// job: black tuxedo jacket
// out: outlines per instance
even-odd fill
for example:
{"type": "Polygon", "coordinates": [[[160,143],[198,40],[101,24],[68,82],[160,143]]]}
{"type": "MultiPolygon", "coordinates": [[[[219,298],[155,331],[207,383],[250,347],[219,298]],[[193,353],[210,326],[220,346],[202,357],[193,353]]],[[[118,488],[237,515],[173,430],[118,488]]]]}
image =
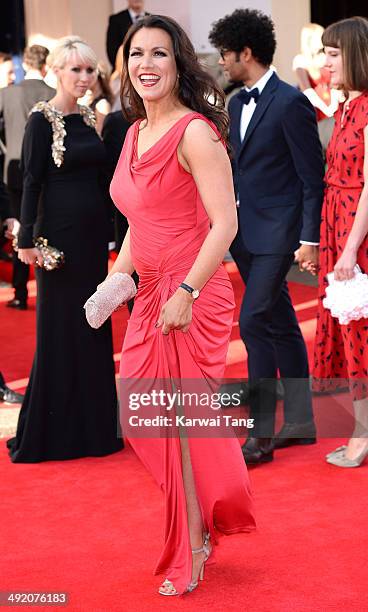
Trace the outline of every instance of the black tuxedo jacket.
{"type": "MultiPolygon", "coordinates": [[[[113,68],[115,65],[115,61],[117,52],[122,43],[127,32],[132,24],[132,20],[129,11],[126,9],[109,17],[109,22],[106,40],[106,49],[109,60],[113,68]]],[[[144,14],[148,16],[148,13],[144,14]]]]}
{"type": "Polygon", "coordinates": [[[9,203],[8,195],[3,181],[0,176],[0,229],[1,227],[1,222],[8,218],[9,218],[10,214],[9,203]]]}
{"type": "Polygon", "coordinates": [[[109,187],[116,167],[118,162],[127,132],[131,124],[123,117],[121,110],[106,115],[102,131],[102,139],[105,146],[107,163],[106,164],[106,191],[110,205],[111,217],[115,217],[115,240],[118,251],[120,250],[124,236],[128,228],[128,223],[126,219],[115,206],[109,195],[109,187]]]}
{"type": "Polygon", "coordinates": [[[273,74],[261,94],[243,140],[240,140],[240,121],[243,104],[235,95],[229,103],[230,125],[230,140],[233,150],[234,157],[232,162],[236,195],[239,199],[239,224],[244,245],[252,254],[291,254],[299,245],[299,240],[319,242],[320,215],[323,197],[323,186],[324,166],[314,110],[306,96],[273,74]]]}

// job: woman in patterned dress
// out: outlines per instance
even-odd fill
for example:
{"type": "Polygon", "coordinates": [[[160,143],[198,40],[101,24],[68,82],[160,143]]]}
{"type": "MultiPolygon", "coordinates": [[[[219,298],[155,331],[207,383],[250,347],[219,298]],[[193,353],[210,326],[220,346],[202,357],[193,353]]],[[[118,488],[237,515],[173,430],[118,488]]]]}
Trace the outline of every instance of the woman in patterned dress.
{"type": "Polygon", "coordinates": [[[368,455],[368,398],[367,394],[368,364],[368,319],[353,321],[346,325],[340,325],[323,306],[322,302],[327,284],[326,275],[333,270],[336,281],[348,280],[354,276],[354,267],[357,263],[363,272],[368,273],[368,49],[368,20],[359,16],[334,23],[326,29],[322,38],[326,55],[326,67],[330,70],[332,86],[343,90],[345,97],[335,116],[335,127],[327,152],[326,188],[322,214],[320,249],[319,300],[315,353],[314,376],[318,379],[349,379],[353,399],[356,427],[348,444],[327,455],[327,461],[341,467],[355,467],[361,464],[368,455]]]}

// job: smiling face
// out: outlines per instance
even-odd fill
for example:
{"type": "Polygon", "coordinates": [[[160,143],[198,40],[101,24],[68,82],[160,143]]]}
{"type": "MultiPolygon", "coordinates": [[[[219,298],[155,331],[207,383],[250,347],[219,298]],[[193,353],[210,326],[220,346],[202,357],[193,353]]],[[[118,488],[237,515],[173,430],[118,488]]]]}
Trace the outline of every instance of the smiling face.
{"type": "Polygon", "coordinates": [[[73,53],[63,67],[54,68],[55,73],[57,74],[59,87],[60,87],[68,94],[75,98],[79,98],[84,96],[87,90],[91,88],[96,80],[96,69],[91,65],[82,61],[80,57],[75,53],[73,53]]]}
{"type": "Polygon", "coordinates": [[[344,85],[344,76],[342,56],[340,48],[325,46],[325,67],[329,70],[331,77],[331,87],[336,88],[342,88],[344,85]]]}
{"type": "Polygon", "coordinates": [[[143,27],[136,32],[132,38],[129,52],[128,65],[128,69],[129,77],[134,88],[143,101],[155,101],[175,95],[175,88],[177,81],[177,70],[173,47],[171,39],[168,33],[161,29],[157,28],[147,28],[143,27]]]}

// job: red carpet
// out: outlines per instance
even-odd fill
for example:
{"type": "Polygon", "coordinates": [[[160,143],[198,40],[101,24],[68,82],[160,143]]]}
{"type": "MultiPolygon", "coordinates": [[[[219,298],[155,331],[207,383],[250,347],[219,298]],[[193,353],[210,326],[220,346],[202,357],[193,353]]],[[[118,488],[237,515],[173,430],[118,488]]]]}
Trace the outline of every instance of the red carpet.
{"type": "MultiPolygon", "coordinates": [[[[368,609],[367,587],[368,577],[367,562],[368,536],[366,526],[368,495],[367,466],[354,470],[340,470],[324,463],[324,454],[338,444],[339,440],[322,440],[316,446],[278,451],[274,462],[251,471],[257,510],[258,531],[251,535],[238,535],[221,539],[217,563],[207,569],[205,580],[196,591],[179,598],[164,599],[155,593],[161,577],[152,577],[152,571],[160,551],[163,532],[162,497],[153,480],[129,449],[102,459],[86,459],[30,465],[10,464],[3,440],[0,446],[1,527],[0,591],[65,591],[69,593],[69,610],[87,612],[179,610],[248,610],[252,612],[324,612],[335,611],[363,612],[368,609]]],[[[13,312],[4,308],[8,290],[0,289],[0,312],[2,324],[0,329],[1,367],[7,379],[20,388],[28,375],[34,348],[34,309],[24,312],[13,312]]],[[[316,289],[292,284],[292,294],[309,348],[312,347],[316,289]]],[[[244,376],[243,348],[239,340],[238,329],[235,325],[228,360],[228,376],[244,376]]],[[[114,316],[115,350],[119,352],[126,316],[124,310],[114,316]]],[[[241,292],[241,284],[236,274],[232,272],[237,298],[241,292]]],[[[323,407],[323,397],[315,402],[323,407]]]]}

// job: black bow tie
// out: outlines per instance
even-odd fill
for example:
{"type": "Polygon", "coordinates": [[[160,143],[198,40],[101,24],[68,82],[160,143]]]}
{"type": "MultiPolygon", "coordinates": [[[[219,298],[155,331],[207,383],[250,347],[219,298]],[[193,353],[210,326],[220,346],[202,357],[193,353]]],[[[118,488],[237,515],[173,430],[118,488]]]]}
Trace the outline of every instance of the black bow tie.
{"type": "Polygon", "coordinates": [[[253,98],[256,104],[260,96],[258,88],[255,88],[249,91],[243,89],[236,95],[243,104],[249,104],[250,100],[253,98]]]}

